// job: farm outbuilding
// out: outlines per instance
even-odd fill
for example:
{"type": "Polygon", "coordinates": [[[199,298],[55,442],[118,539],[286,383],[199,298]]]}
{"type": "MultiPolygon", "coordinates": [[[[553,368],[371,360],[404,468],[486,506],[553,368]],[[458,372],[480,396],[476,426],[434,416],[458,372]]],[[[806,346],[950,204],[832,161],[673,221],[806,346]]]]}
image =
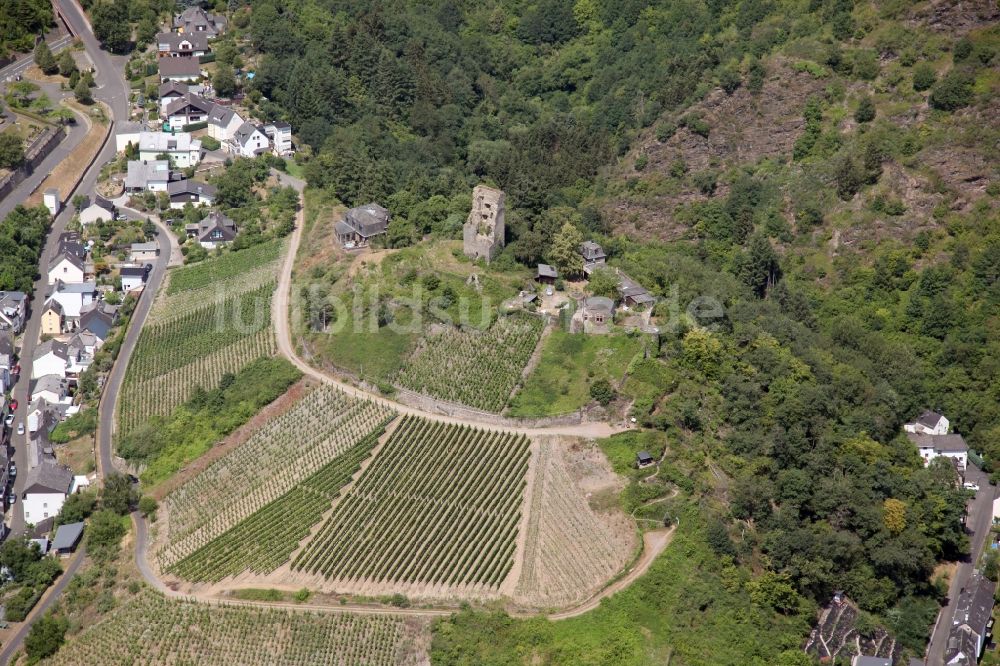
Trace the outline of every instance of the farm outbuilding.
{"type": "Polygon", "coordinates": [[[557,270],[552,266],[545,264],[538,264],[537,271],[536,280],[540,283],[552,285],[557,280],[558,276],[557,270]]]}
{"type": "Polygon", "coordinates": [[[654,464],[654,460],[650,453],[644,450],[637,452],[636,456],[637,466],[641,468],[647,467],[654,464]]]}

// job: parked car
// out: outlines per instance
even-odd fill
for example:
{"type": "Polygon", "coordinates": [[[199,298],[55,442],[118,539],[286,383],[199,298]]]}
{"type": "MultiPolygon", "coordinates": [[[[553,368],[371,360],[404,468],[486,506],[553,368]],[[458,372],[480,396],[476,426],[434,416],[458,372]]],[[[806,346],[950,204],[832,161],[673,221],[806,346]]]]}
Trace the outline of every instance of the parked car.
{"type": "Polygon", "coordinates": [[[4,420],[4,425],[7,427],[12,427],[13,423],[14,423],[15,415],[12,413],[6,416],[4,420]]]}
{"type": "Polygon", "coordinates": [[[118,221],[125,221],[129,219],[126,215],[120,213],[115,216],[115,220],[118,221]]]}
{"type": "Polygon", "coordinates": [[[24,435],[25,431],[24,422],[19,422],[17,428],[17,434],[20,435],[24,435]]]}
{"type": "Polygon", "coordinates": [[[7,502],[8,506],[12,506],[16,503],[17,497],[16,493],[12,493],[14,492],[8,494],[7,498],[7,502]]]}
{"type": "Polygon", "coordinates": [[[964,488],[968,490],[977,491],[979,490],[979,485],[975,483],[971,482],[965,482],[963,485],[964,488]]]}
{"type": "Polygon", "coordinates": [[[19,402],[15,399],[10,400],[10,411],[13,412],[17,410],[19,402]]]}
{"type": "Polygon", "coordinates": [[[12,463],[10,466],[9,471],[9,477],[11,480],[15,479],[17,474],[17,470],[16,465],[12,463]]]}

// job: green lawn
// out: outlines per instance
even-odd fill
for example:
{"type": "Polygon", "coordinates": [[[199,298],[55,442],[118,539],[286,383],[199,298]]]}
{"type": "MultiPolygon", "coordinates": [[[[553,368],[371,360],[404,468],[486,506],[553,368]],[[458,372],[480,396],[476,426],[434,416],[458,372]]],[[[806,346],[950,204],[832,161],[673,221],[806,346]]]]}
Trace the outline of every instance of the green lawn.
{"type": "Polygon", "coordinates": [[[642,351],[644,338],[625,335],[605,336],[567,333],[563,331],[554,331],[544,342],[541,359],[538,365],[527,379],[523,388],[514,398],[510,412],[512,416],[533,417],[563,414],[577,410],[590,402],[589,384],[599,379],[607,379],[617,386],[621,381],[632,359],[642,351]]]}
{"type": "Polygon", "coordinates": [[[397,332],[385,327],[370,332],[363,330],[355,332],[349,324],[342,332],[327,336],[322,335],[315,337],[322,345],[321,350],[323,358],[337,367],[362,376],[369,381],[387,382],[402,366],[416,340],[416,335],[397,332]]]}

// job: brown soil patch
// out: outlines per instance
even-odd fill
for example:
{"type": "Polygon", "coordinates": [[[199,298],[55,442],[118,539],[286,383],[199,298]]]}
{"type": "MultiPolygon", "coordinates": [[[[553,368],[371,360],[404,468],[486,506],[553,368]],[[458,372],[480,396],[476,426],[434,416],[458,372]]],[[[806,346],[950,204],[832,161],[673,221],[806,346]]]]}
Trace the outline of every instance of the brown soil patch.
{"type": "Polygon", "coordinates": [[[149,494],[160,502],[172,491],[200,473],[214,462],[245,442],[252,434],[266,423],[290,410],[315,382],[304,377],[291,387],[281,396],[266,406],[249,421],[228,436],[203,455],[190,463],[182,470],[164,482],[152,488],[149,494]]]}
{"type": "MultiPolygon", "coordinates": [[[[44,190],[54,187],[58,189],[60,198],[65,199],[83,175],[84,171],[100,150],[105,136],[110,130],[110,124],[95,121],[90,114],[90,108],[71,100],[65,100],[67,105],[85,117],[88,128],[87,134],[68,156],[53,169],[28,200],[26,205],[32,206],[41,204],[44,190]]],[[[103,107],[106,117],[110,117],[110,110],[100,102],[94,105],[103,107]]]]}
{"type": "Polygon", "coordinates": [[[96,470],[95,453],[95,441],[93,435],[86,435],[70,441],[64,445],[55,446],[56,455],[59,462],[70,467],[75,474],[88,474],[96,470]]]}
{"type": "Polygon", "coordinates": [[[989,23],[1000,21],[1000,5],[989,0],[970,2],[955,2],[955,0],[930,0],[932,1],[917,4],[909,13],[909,23],[927,28],[934,31],[956,37],[989,23]]]}

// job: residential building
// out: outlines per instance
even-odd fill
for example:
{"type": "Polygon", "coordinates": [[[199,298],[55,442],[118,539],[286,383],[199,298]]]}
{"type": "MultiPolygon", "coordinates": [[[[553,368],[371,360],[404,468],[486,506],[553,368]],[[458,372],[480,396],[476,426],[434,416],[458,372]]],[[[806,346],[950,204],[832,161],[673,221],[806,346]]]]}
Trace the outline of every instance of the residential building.
{"type": "Polygon", "coordinates": [[[155,160],[133,160],[128,162],[124,188],[126,193],[157,192],[166,191],[171,177],[170,163],[166,160],[155,160]]]}
{"type": "Polygon", "coordinates": [[[64,317],[62,305],[58,301],[50,300],[45,303],[41,318],[40,335],[56,336],[61,334],[64,330],[64,317]]]}
{"type": "Polygon", "coordinates": [[[156,36],[157,49],[159,57],[192,57],[196,58],[206,54],[210,51],[208,44],[208,36],[203,32],[182,33],[172,32],[163,32],[156,36]]]}
{"type": "Polygon", "coordinates": [[[78,522],[58,526],[56,530],[51,546],[51,550],[55,555],[60,557],[67,556],[73,553],[76,549],[81,540],[85,526],[84,522],[78,522]]]}
{"type": "Polygon", "coordinates": [[[92,201],[88,199],[83,207],[79,210],[78,215],[80,223],[84,225],[95,223],[102,220],[106,222],[114,219],[115,213],[115,206],[111,201],[96,194],[92,201]]]}
{"type": "Polygon", "coordinates": [[[335,224],[335,233],[339,242],[346,247],[360,247],[367,246],[375,237],[386,233],[390,215],[388,210],[376,203],[369,204],[348,210],[343,219],[335,224]]]}
{"type": "Polygon", "coordinates": [[[867,656],[861,655],[852,656],[851,666],[893,666],[892,659],[881,657],[867,656]]]}
{"type": "Polygon", "coordinates": [[[12,331],[15,335],[21,332],[26,321],[26,310],[28,298],[25,293],[18,291],[0,291],[0,331],[12,331]]]}
{"type": "Polygon", "coordinates": [[[210,39],[215,38],[225,30],[227,23],[226,17],[220,14],[209,13],[199,6],[189,6],[180,14],[174,17],[173,26],[176,31],[182,34],[203,33],[210,39]]]}
{"type": "Polygon", "coordinates": [[[591,241],[586,241],[580,245],[580,252],[584,261],[584,273],[589,276],[595,268],[604,266],[606,263],[606,255],[601,246],[595,242],[591,241]]]}
{"type": "Polygon", "coordinates": [[[69,350],[67,344],[54,340],[48,340],[35,348],[32,359],[32,366],[31,379],[38,379],[47,375],[56,375],[62,377],[66,377],[66,369],[69,364],[69,350]]]}
{"type": "Polygon", "coordinates": [[[24,491],[23,509],[25,522],[35,524],[45,519],[55,517],[61,509],[71,489],[73,481],[73,473],[69,468],[44,459],[40,464],[28,470],[24,491]]]}
{"type": "Polygon", "coordinates": [[[55,256],[49,264],[48,273],[48,284],[52,285],[59,281],[68,284],[80,284],[84,282],[85,270],[84,262],[75,254],[70,252],[65,252],[55,256]]]}
{"type": "Polygon", "coordinates": [[[110,337],[111,331],[114,325],[114,317],[97,307],[94,307],[80,315],[78,326],[78,330],[88,332],[94,335],[97,340],[96,347],[99,348],[110,337]]]}
{"type": "Polygon", "coordinates": [[[552,285],[554,284],[558,277],[558,272],[554,267],[546,264],[538,264],[537,266],[536,281],[540,283],[552,285]]]}
{"type": "Polygon", "coordinates": [[[72,254],[82,260],[86,260],[87,251],[86,247],[81,241],[81,236],[79,232],[62,232],[58,238],[58,245],[57,254],[68,253],[72,254]]]}
{"type": "Polygon", "coordinates": [[[166,133],[162,132],[144,132],[140,134],[139,145],[139,160],[154,161],[160,159],[164,156],[168,157],[174,167],[181,169],[197,165],[201,158],[201,141],[192,138],[189,132],[166,133]]]}
{"type": "Polygon", "coordinates": [[[648,467],[654,464],[655,460],[648,451],[642,450],[636,454],[636,463],[638,468],[643,468],[648,467]]]}
{"type": "Polygon", "coordinates": [[[637,309],[642,309],[654,306],[656,299],[648,291],[637,282],[622,272],[618,270],[619,282],[619,291],[622,297],[622,301],[625,306],[637,309]]]}
{"type": "Polygon", "coordinates": [[[463,227],[463,248],[465,255],[473,259],[482,258],[489,262],[501,251],[505,243],[505,193],[500,190],[483,185],[478,185],[473,189],[471,210],[463,227]]]}
{"type": "Polygon", "coordinates": [[[984,576],[977,569],[971,575],[966,585],[959,594],[952,620],[952,625],[945,653],[945,663],[949,666],[976,666],[991,636],[993,627],[992,612],[997,584],[984,576]]]}
{"type": "Polygon", "coordinates": [[[143,262],[149,260],[154,260],[159,254],[159,245],[155,242],[145,242],[143,243],[133,243],[130,247],[130,260],[133,262],[143,262]]]}
{"type": "Polygon", "coordinates": [[[121,152],[125,151],[129,144],[138,145],[139,134],[147,128],[142,122],[123,121],[120,123],[116,123],[116,132],[115,136],[116,146],[116,152],[121,152]]]}
{"type": "Polygon", "coordinates": [[[195,58],[182,58],[162,57],[158,59],[158,67],[160,82],[163,83],[170,81],[179,82],[196,82],[201,78],[202,74],[199,59],[195,58]]]}
{"type": "Polygon", "coordinates": [[[216,139],[221,143],[225,143],[232,140],[237,130],[243,125],[245,121],[236,111],[229,107],[219,104],[215,104],[212,109],[208,117],[208,135],[216,139]]]}
{"type": "Polygon", "coordinates": [[[186,179],[169,183],[167,189],[171,208],[180,209],[189,203],[197,207],[214,204],[218,190],[213,186],[199,181],[186,179]]]}
{"type": "Polygon", "coordinates": [[[914,433],[930,435],[943,435],[948,434],[950,427],[950,423],[948,419],[942,415],[936,412],[928,410],[921,414],[915,422],[904,424],[904,431],[910,433],[914,433]]]}
{"type": "Polygon", "coordinates": [[[123,292],[129,292],[142,289],[145,283],[148,273],[143,266],[124,266],[119,269],[119,273],[121,281],[121,288],[123,292]]]}
{"type": "Polygon", "coordinates": [[[178,81],[167,81],[160,84],[158,91],[159,96],[158,100],[160,115],[163,117],[168,106],[191,91],[191,87],[186,83],[178,81]]]}
{"type": "Polygon", "coordinates": [[[944,456],[953,460],[960,471],[964,471],[968,463],[968,445],[960,434],[936,435],[930,435],[907,432],[907,437],[917,446],[919,454],[924,461],[925,466],[938,457],[944,456]]]}
{"type": "MultiPolygon", "coordinates": [[[[6,330],[0,330],[0,384],[4,385],[4,390],[0,394],[6,393],[6,388],[12,385],[11,377],[16,366],[14,340],[14,335],[12,331],[6,330]]],[[[2,413],[2,397],[0,397],[0,413],[2,413]]]]}
{"type": "Polygon", "coordinates": [[[47,299],[57,300],[63,307],[64,324],[66,328],[76,324],[81,314],[96,302],[97,292],[96,284],[92,282],[86,282],[79,284],[66,284],[58,280],[47,299]]]}
{"type": "Polygon", "coordinates": [[[186,225],[186,230],[188,238],[196,239],[201,246],[207,249],[212,249],[230,242],[236,237],[237,231],[235,223],[229,218],[217,211],[212,211],[198,223],[186,225]]]}
{"type": "Polygon", "coordinates": [[[165,107],[162,112],[166,125],[171,132],[181,131],[184,127],[198,123],[207,123],[211,112],[215,104],[196,94],[189,92],[176,99],[165,107]]]}
{"type": "Polygon", "coordinates": [[[270,150],[270,143],[268,138],[257,126],[245,121],[234,133],[231,139],[224,144],[225,151],[235,156],[253,158],[270,150]]]}
{"type": "Polygon", "coordinates": [[[592,296],[584,299],[581,318],[584,332],[594,334],[607,333],[613,320],[615,305],[613,300],[602,296],[592,296]]]}
{"type": "Polygon", "coordinates": [[[263,130],[271,143],[274,154],[280,156],[285,156],[293,154],[293,150],[291,125],[283,121],[275,121],[263,124],[263,130]]]}
{"type": "Polygon", "coordinates": [[[39,377],[33,384],[30,396],[30,402],[33,403],[37,400],[42,400],[49,404],[66,403],[68,399],[69,384],[66,378],[58,374],[51,374],[39,377]]]}

